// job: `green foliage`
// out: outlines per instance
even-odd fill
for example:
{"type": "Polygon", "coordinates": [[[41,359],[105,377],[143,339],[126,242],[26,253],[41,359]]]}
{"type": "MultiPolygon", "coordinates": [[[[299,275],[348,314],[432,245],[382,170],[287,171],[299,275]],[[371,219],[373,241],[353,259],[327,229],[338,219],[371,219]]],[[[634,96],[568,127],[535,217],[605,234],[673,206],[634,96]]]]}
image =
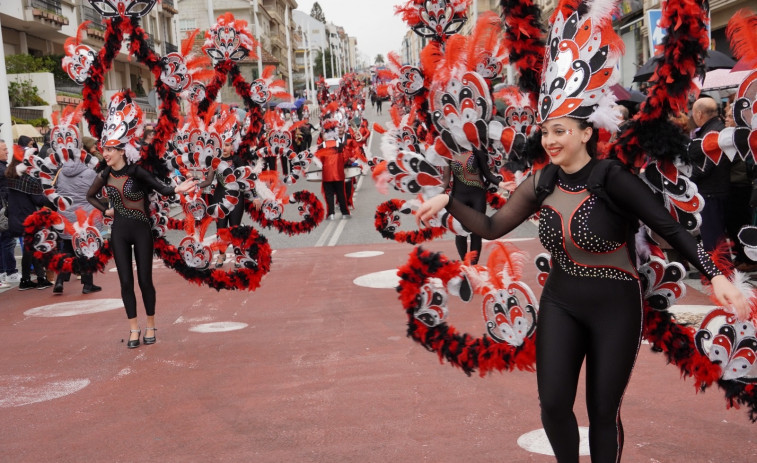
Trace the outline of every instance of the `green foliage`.
{"type": "Polygon", "coordinates": [[[6,72],[9,74],[19,74],[41,72],[53,72],[55,81],[67,81],[71,79],[61,67],[62,60],[65,55],[61,54],[57,55],[37,56],[26,54],[20,54],[16,55],[10,55],[6,56],[6,72]]]}
{"type": "Polygon", "coordinates": [[[375,58],[375,64],[384,64],[385,62],[384,58],[382,54],[377,54],[375,58]]]}
{"type": "Polygon", "coordinates": [[[38,95],[39,89],[29,81],[23,81],[21,82],[9,82],[8,89],[9,98],[11,107],[38,106],[45,106],[49,104],[38,95]]]}
{"type": "Polygon", "coordinates": [[[11,116],[13,124],[29,124],[35,127],[50,127],[50,122],[46,118],[30,119],[23,119],[11,116]]]}
{"type": "Polygon", "coordinates": [[[319,50],[316,54],[314,61],[313,71],[316,79],[320,76],[327,78],[335,77],[334,73],[334,69],[332,69],[331,56],[331,51],[326,49],[325,56],[323,51],[319,50]],[[325,67],[326,65],[325,74],[323,67],[324,61],[325,59],[325,67]]]}

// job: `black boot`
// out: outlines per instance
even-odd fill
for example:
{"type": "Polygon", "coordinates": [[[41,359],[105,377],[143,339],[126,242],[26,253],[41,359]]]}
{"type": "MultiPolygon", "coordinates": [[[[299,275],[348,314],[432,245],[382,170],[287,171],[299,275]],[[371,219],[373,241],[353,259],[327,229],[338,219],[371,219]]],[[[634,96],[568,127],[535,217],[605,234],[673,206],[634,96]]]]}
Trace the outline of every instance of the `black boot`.
{"type": "Polygon", "coordinates": [[[96,292],[101,291],[102,288],[93,284],[93,274],[82,274],[81,277],[82,284],[84,285],[82,291],[83,294],[88,294],[96,292]]]}
{"type": "Polygon", "coordinates": [[[64,274],[58,274],[53,290],[54,295],[55,294],[62,294],[63,290],[63,284],[65,280],[64,274]]]}

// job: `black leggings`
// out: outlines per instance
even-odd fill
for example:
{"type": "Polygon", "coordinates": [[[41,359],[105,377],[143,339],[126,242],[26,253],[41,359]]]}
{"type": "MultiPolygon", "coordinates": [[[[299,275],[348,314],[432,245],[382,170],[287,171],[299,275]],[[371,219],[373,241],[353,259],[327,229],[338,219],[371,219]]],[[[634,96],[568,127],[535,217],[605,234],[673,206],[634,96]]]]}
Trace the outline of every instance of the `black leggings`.
{"type": "Polygon", "coordinates": [[[152,279],[153,238],[150,225],[141,221],[123,218],[119,218],[112,224],[110,241],[121,287],[121,295],[128,318],[133,319],[137,317],[136,300],[134,289],[134,281],[132,269],[132,245],[134,250],[134,259],[136,260],[137,276],[147,316],[155,316],[156,293],[152,279]]]}
{"type": "Polygon", "coordinates": [[[542,422],[558,462],[578,462],[579,442],[578,426],[573,408],[582,363],[586,358],[586,398],[589,421],[589,437],[592,462],[615,462],[620,460],[623,444],[623,431],[620,415],[621,402],[640,346],[643,312],[639,282],[571,276],[554,267],[545,285],[539,308],[536,345],[537,379],[542,422]]]}
{"type": "MultiPolygon", "coordinates": [[[[245,205],[245,200],[243,195],[240,195],[239,201],[232,211],[222,219],[216,219],[216,228],[227,228],[233,226],[238,226],[241,224],[243,217],[245,205]]],[[[217,204],[221,203],[226,193],[225,188],[221,185],[217,185],[213,197],[213,203],[217,204]]]]}
{"type": "MultiPolygon", "coordinates": [[[[482,212],[486,212],[486,190],[465,184],[455,180],[453,183],[451,194],[455,199],[477,211],[482,212]]],[[[477,251],[477,256],[472,263],[476,264],[479,260],[482,247],[482,240],[481,236],[470,233],[470,251],[477,251]]],[[[456,236],[455,241],[456,247],[461,260],[464,259],[468,251],[468,236],[456,236]]]]}

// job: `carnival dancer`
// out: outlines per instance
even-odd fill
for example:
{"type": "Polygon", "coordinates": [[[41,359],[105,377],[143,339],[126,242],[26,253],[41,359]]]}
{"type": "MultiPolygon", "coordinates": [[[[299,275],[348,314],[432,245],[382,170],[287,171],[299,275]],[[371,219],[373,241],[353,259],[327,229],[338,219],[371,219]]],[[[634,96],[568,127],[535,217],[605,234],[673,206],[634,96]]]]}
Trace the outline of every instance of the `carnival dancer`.
{"type": "MultiPolygon", "coordinates": [[[[241,139],[239,135],[237,121],[234,112],[221,107],[216,121],[223,144],[222,149],[221,159],[231,164],[235,169],[246,165],[245,161],[237,152],[241,139]]],[[[205,180],[196,185],[202,189],[210,186],[215,181],[212,199],[212,204],[220,204],[226,195],[223,172],[209,167],[205,180]]],[[[215,220],[217,230],[241,225],[244,212],[244,198],[239,198],[240,202],[226,215],[215,220]]],[[[226,259],[226,253],[224,249],[219,251],[215,264],[216,269],[222,267],[226,259]]]]}
{"type": "Polygon", "coordinates": [[[150,344],[156,343],[155,311],[156,293],[152,278],[153,239],[148,211],[146,191],[153,190],[165,196],[188,192],[196,186],[195,179],[188,179],[175,187],[162,182],[136,163],[139,159],[138,142],[142,128],[142,111],[133,101],[129,91],[115,93],[110,102],[101,141],[104,150],[103,155],[107,166],[98,174],[87,193],[87,200],[106,216],[113,218],[110,241],[121,287],[121,293],[130,327],[130,335],[127,345],[128,349],[139,347],[141,330],[138,321],[132,269],[132,246],[137,270],[137,276],[147,317],[143,343],[150,344]],[[106,208],[96,197],[104,187],[112,208],[106,208]]]}
{"type": "Polygon", "coordinates": [[[711,281],[714,296],[744,321],[750,312],[746,298],[719,270],[697,242],[655,198],[651,190],[640,179],[613,161],[598,161],[595,156],[599,128],[615,130],[614,97],[606,88],[612,84],[623,45],[611,25],[612,2],[562,2],[553,14],[548,44],[562,44],[546,48],[539,101],[542,146],[552,165],[525,179],[500,210],[491,217],[466,205],[452,195],[440,194],[425,202],[417,212],[418,222],[425,223],[445,208],[470,231],[492,241],[505,235],[533,214],[539,212],[539,239],[551,253],[552,267],[541,297],[536,340],[536,369],[542,421],[558,462],[578,462],[579,434],[573,407],[581,366],[586,359],[587,406],[590,423],[590,449],[592,461],[619,462],[624,440],[619,408],[641,343],[643,308],[639,276],[635,266],[634,225],[638,219],[660,235],[711,281]],[[602,195],[588,183],[594,169],[606,169],[602,195]],[[585,79],[567,79],[565,72],[585,72],[585,79]]]}
{"type": "Polygon", "coordinates": [[[335,216],[334,212],[335,200],[335,196],[338,203],[343,219],[350,219],[351,215],[347,203],[345,191],[345,177],[344,166],[347,161],[344,145],[339,144],[338,140],[330,139],[326,139],[323,143],[319,144],[315,154],[314,161],[322,170],[322,181],[323,191],[327,207],[327,220],[334,220],[335,216]]]}
{"type": "MultiPolygon", "coordinates": [[[[443,177],[443,185],[452,184],[449,195],[466,205],[482,213],[486,212],[487,202],[487,191],[488,185],[495,185],[503,189],[507,186],[502,177],[491,172],[488,165],[488,155],[484,151],[473,149],[454,154],[449,166],[444,168],[443,177]]],[[[482,246],[482,237],[475,233],[470,233],[470,252],[476,252],[476,256],[470,260],[474,264],[478,262],[482,246]]],[[[455,242],[458,253],[461,259],[465,259],[468,252],[468,236],[455,235],[455,242]]]]}

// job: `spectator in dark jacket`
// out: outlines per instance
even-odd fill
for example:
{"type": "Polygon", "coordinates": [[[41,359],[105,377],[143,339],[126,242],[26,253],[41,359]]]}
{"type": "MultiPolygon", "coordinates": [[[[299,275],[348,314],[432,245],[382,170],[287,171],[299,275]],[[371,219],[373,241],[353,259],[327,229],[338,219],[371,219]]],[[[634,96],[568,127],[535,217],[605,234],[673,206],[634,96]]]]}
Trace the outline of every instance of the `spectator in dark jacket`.
{"type": "MultiPolygon", "coordinates": [[[[729,197],[731,161],[724,155],[717,165],[700,152],[691,154],[694,167],[691,179],[697,186],[699,192],[705,201],[701,214],[702,221],[700,231],[703,246],[706,251],[712,251],[720,240],[724,239],[726,235],[725,216],[726,204],[729,197]]],[[[703,97],[695,101],[690,116],[697,127],[695,138],[702,138],[708,133],[714,131],[719,132],[725,128],[724,122],[719,118],[717,103],[713,98],[703,97]]]]}
{"type": "MultiPolygon", "coordinates": [[[[18,273],[14,253],[16,243],[16,239],[10,234],[9,230],[0,231],[0,288],[5,288],[20,281],[20,274],[18,273]]],[[[0,209],[5,208],[7,218],[8,193],[7,182],[5,175],[6,169],[8,165],[8,147],[4,140],[0,140],[0,209]]]]}
{"type": "MultiPolygon", "coordinates": [[[[23,236],[24,232],[23,221],[41,207],[55,208],[42,193],[42,187],[38,181],[26,173],[26,167],[15,155],[6,169],[5,176],[7,181],[9,204],[8,210],[9,214],[9,232],[12,237],[18,238],[23,236]]],[[[25,290],[34,288],[45,289],[53,285],[46,277],[46,269],[34,261],[32,253],[22,251],[21,279],[19,285],[19,290],[25,290]],[[31,270],[33,262],[37,279],[36,283],[31,281],[31,270]]]]}

